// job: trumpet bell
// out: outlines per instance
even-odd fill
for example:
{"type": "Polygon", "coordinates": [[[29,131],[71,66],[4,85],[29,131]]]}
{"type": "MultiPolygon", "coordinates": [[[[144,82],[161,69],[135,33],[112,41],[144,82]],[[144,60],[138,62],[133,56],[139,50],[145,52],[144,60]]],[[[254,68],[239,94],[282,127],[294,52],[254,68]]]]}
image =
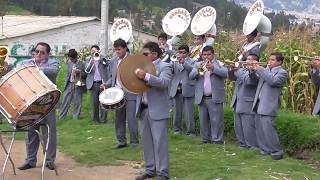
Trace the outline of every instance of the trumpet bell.
{"type": "Polygon", "coordinates": [[[85,86],[85,83],[80,80],[79,80],[74,84],[77,86],[82,87],[80,86],[85,86]]]}

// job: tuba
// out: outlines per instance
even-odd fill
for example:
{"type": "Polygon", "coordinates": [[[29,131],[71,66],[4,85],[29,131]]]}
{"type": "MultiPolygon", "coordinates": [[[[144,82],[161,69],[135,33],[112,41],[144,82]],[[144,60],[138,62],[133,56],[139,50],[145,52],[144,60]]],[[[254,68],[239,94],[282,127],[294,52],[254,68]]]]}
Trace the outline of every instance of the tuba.
{"type": "Polygon", "coordinates": [[[269,41],[269,37],[271,33],[271,31],[272,25],[270,20],[264,15],[263,14],[264,4],[262,0],[257,0],[250,8],[247,14],[243,24],[243,31],[244,35],[248,35],[254,31],[256,29],[261,33],[260,42],[260,50],[263,51],[266,47],[269,41]]]}
{"type": "Polygon", "coordinates": [[[196,35],[201,35],[206,34],[207,38],[205,43],[197,46],[191,50],[190,55],[191,59],[199,59],[200,57],[201,51],[204,46],[209,45],[213,46],[216,34],[216,27],[215,23],[216,17],[216,11],[214,7],[210,6],[206,6],[206,7],[201,8],[194,16],[191,22],[191,24],[190,28],[193,34],[196,35]]]}
{"type": "MultiPolygon", "coordinates": [[[[182,34],[187,30],[191,21],[191,16],[189,12],[186,9],[182,8],[177,8],[170,10],[164,17],[162,21],[162,25],[163,31],[168,35],[173,37],[166,42],[168,43],[174,43],[178,38],[176,37],[182,34]]],[[[164,52],[163,53],[161,56],[161,60],[166,62],[170,58],[168,53],[164,52]]]]}
{"type": "Polygon", "coordinates": [[[8,68],[5,62],[5,60],[8,56],[9,52],[9,48],[6,46],[0,46],[0,77],[1,77],[7,73],[8,72],[8,68]]]}
{"type": "Polygon", "coordinates": [[[109,35],[110,39],[112,43],[116,40],[119,39],[123,39],[127,44],[128,48],[130,51],[131,52],[133,48],[133,40],[134,42],[133,34],[133,30],[131,22],[128,19],[124,18],[120,18],[116,20],[111,27],[109,35]]]}

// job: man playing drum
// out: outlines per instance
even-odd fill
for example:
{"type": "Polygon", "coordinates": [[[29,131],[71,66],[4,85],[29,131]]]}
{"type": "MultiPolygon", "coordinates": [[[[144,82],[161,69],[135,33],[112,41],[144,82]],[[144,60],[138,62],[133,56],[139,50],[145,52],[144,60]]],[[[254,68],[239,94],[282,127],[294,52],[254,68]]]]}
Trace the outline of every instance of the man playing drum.
{"type": "MultiPolygon", "coordinates": [[[[36,167],[37,158],[37,154],[40,142],[39,135],[33,130],[35,129],[40,130],[40,124],[45,124],[49,126],[50,135],[49,136],[49,143],[47,151],[46,167],[51,170],[55,169],[54,161],[56,157],[56,119],[55,110],[52,110],[40,123],[30,128],[30,130],[26,132],[26,137],[25,139],[26,143],[27,155],[25,163],[17,169],[24,170],[36,167]]],[[[56,78],[59,71],[59,63],[55,60],[49,58],[49,54],[51,49],[49,45],[43,42],[39,42],[36,46],[34,59],[28,60],[21,63],[24,64],[36,64],[52,82],[52,83],[56,84],[56,78]]],[[[43,127],[42,131],[45,138],[48,134],[47,129],[43,127]]],[[[44,139],[45,145],[46,143],[46,139],[44,139]]]]}
{"type": "MultiPolygon", "coordinates": [[[[116,136],[118,141],[118,144],[116,148],[122,148],[127,147],[126,130],[126,121],[128,122],[128,126],[130,133],[130,142],[132,146],[136,146],[139,142],[138,135],[138,121],[135,116],[136,102],[136,95],[131,93],[124,90],[125,94],[123,95],[126,101],[126,105],[116,110],[115,121],[116,136]]],[[[111,60],[110,65],[111,73],[111,77],[106,83],[101,86],[107,88],[112,87],[116,87],[122,89],[122,86],[117,77],[118,73],[117,74],[118,67],[121,61],[128,56],[128,50],[127,45],[125,41],[121,39],[117,39],[113,44],[114,49],[116,56],[111,60]]]]}

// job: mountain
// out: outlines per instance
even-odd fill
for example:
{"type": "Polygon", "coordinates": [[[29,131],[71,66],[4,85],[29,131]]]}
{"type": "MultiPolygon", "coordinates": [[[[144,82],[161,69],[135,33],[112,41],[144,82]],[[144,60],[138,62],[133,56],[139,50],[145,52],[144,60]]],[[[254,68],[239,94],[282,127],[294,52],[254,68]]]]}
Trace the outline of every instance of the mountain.
{"type": "MultiPolygon", "coordinates": [[[[295,14],[305,15],[320,16],[320,0],[264,0],[265,7],[268,9],[277,10],[282,10],[295,14]]],[[[249,7],[256,1],[254,0],[232,0],[236,3],[241,5],[242,6],[249,7]]]]}

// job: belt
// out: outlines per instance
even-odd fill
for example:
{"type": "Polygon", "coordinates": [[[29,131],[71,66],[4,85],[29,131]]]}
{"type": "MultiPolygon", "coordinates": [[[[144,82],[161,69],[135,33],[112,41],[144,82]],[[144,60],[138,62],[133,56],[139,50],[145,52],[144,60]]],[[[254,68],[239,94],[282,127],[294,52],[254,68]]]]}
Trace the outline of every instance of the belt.
{"type": "Polygon", "coordinates": [[[212,95],[204,95],[204,97],[208,98],[212,97],[212,95]]]}
{"type": "Polygon", "coordinates": [[[102,83],[101,79],[100,81],[94,81],[94,83],[102,83]]]}
{"type": "Polygon", "coordinates": [[[142,103],[141,104],[140,108],[141,106],[141,110],[148,108],[148,104],[142,103]]]}

